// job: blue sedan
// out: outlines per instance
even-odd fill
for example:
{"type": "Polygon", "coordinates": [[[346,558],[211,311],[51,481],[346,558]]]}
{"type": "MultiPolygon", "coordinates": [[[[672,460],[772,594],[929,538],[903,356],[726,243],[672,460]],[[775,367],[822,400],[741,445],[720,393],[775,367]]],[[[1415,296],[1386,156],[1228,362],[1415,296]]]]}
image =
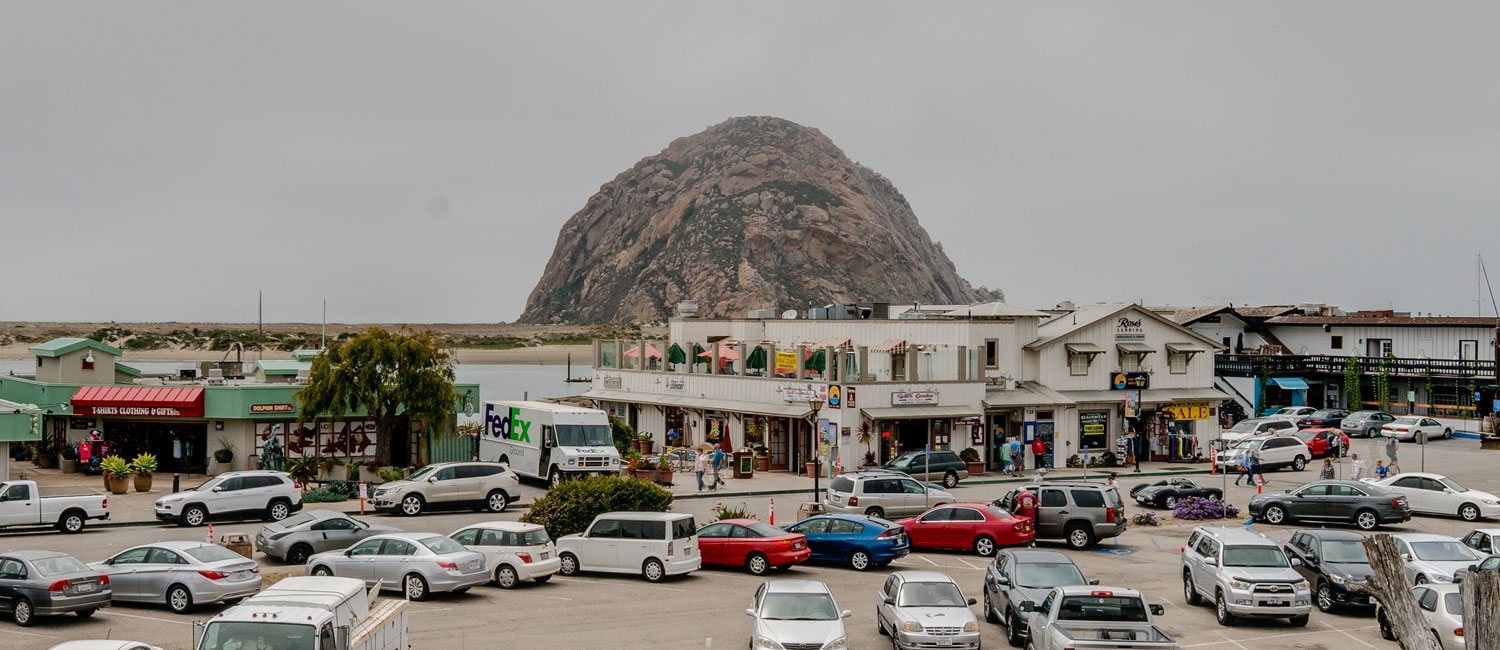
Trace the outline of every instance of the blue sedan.
{"type": "Polygon", "coordinates": [[[909,537],[901,526],[881,518],[855,515],[826,514],[812,517],[785,527],[787,531],[804,534],[812,553],[810,560],[816,562],[846,563],[854,569],[862,571],[874,566],[883,567],[909,553],[910,547],[909,537]]]}

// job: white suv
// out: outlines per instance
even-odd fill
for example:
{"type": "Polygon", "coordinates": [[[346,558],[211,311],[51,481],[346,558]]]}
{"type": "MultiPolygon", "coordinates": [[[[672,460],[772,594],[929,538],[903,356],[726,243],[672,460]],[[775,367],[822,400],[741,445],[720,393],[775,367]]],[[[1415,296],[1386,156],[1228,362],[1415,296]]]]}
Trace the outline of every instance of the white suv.
{"type": "Polygon", "coordinates": [[[156,519],[191,527],[201,526],[210,519],[241,518],[259,518],[269,521],[280,521],[303,507],[300,487],[292,481],[286,473],[262,470],[226,472],[195,487],[159,498],[155,503],[156,519]]]}
{"type": "Polygon", "coordinates": [[[1258,453],[1262,471],[1271,470],[1289,466],[1296,471],[1303,471],[1312,455],[1305,442],[1293,435],[1276,435],[1250,438],[1242,441],[1227,450],[1219,452],[1218,463],[1224,466],[1235,466],[1240,453],[1253,450],[1258,453]]]}

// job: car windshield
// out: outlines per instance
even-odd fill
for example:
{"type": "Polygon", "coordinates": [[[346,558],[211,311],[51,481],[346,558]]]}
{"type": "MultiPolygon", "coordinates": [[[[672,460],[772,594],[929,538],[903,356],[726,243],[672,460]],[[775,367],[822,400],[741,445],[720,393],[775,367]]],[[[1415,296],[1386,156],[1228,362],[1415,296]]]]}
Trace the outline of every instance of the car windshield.
{"type": "Polygon", "coordinates": [[[1224,566],[1243,567],[1284,567],[1289,566],[1286,556],[1280,548],[1273,546],[1259,546],[1237,547],[1231,546],[1225,548],[1224,561],[1224,566]]]}
{"type": "Polygon", "coordinates": [[[189,491],[207,491],[220,484],[224,479],[221,477],[216,477],[207,480],[194,487],[188,488],[189,491]]]}
{"type": "Polygon", "coordinates": [[[230,560],[244,560],[246,558],[238,553],[231,551],[224,547],[216,545],[205,545],[194,548],[185,550],[187,554],[201,562],[209,563],[230,560]]]}
{"type": "Polygon", "coordinates": [[[1226,432],[1231,433],[1246,433],[1253,432],[1259,423],[1257,420],[1244,420],[1237,423],[1226,432]]]}
{"type": "Polygon", "coordinates": [[[419,470],[405,477],[405,480],[416,481],[425,480],[426,477],[434,473],[437,468],[430,465],[419,470]]]}
{"type": "Polygon", "coordinates": [[[89,568],[73,557],[63,555],[31,560],[39,574],[46,576],[51,576],[70,573],[88,572],[89,568]]]}
{"type": "Polygon", "coordinates": [[[1146,610],[1141,599],[1137,597],[1091,596],[1069,596],[1062,600],[1057,618],[1061,620],[1095,621],[1104,622],[1147,622],[1146,610]]]}
{"type": "Polygon", "coordinates": [[[608,425],[582,425],[560,424],[555,427],[557,443],[561,446],[607,446],[613,444],[611,430],[608,425]]]}
{"type": "Polygon", "coordinates": [[[1475,559],[1466,546],[1456,541],[1434,541],[1430,542],[1415,542],[1411,544],[1413,552],[1418,559],[1429,561],[1467,561],[1475,559]]]}
{"type": "Polygon", "coordinates": [[[435,553],[442,554],[464,551],[466,549],[461,545],[449,538],[440,536],[435,536],[420,540],[421,544],[435,553]]]}
{"type": "Polygon", "coordinates": [[[1310,417],[1318,419],[1335,417],[1336,412],[1331,410],[1320,410],[1312,413],[1310,417]]]}
{"type": "Polygon", "coordinates": [[[923,452],[906,452],[889,461],[886,465],[889,466],[905,466],[913,459],[920,455],[923,452]]]}
{"type": "Polygon", "coordinates": [[[313,521],[314,515],[307,513],[301,513],[285,519],[278,523],[272,525],[278,528],[285,529],[290,529],[313,521]]]}
{"type": "Polygon", "coordinates": [[[1294,432],[1293,435],[1305,442],[1312,440],[1320,432],[1313,429],[1302,429],[1294,432]]]}
{"type": "Polygon", "coordinates": [[[763,537],[774,537],[786,535],[786,531],[764,523],[756,522],[745,527],[763,537]]]}
{"type": "Polygon", "coordinates": [[[1054,563],[1021,563],[1016,566],[1015,581],[1017,586],[1027,588],[1049,589],[1053,587],[1085,584],[1086,581],[1078,568],[1072,562],[1058,562],[1054,563]]]}
{"type": "Polygon", "coordinates": [[[259,620],[252,622],[214,622],[207,624],[199,650],[244,650],[254,648],[275,648],[279,650],[312,650],[315,646],[315,627],[308,625],[280,623],[268,623],[259,620]]]}
{"type": "Polygon", "coordinates": [[[1450,478],[1441,477],[1435,480],[1444,485],[1444,486],[1457,492],[1466,492],[1469,490],[1450,478]]]}
{"type": "Polygon", "coordinates": [[[897,605],[903,607],[966,607],[967,605],[961,593],[955,584],[947,582],[914,582],[902,585],[897,601],[897,605]]]}
{"type": "Polygon", "coordinates": [[[1257,439],[1252,439],[1250,440],[1246,440],[1236,444],[1234,448],[1244,450],[1260,446],[1261,441],[1257,439]]]}
{"type": "Polygon", "coordinates": [[[1368,564],[1368,558],[1362,542],[1353,540],[1324,540],[1321,545],[1322,555],[1321,559],[1326,562],[1335,563],[1368,564]]]}
{"type": "Polygon", "coordinates": [[[826,621],[839,619],[839,615],[834,602],[830,595],[823,593],[772,593],[765,596],[761,611],[761,618],[767,620],[815,620],[826,621]]]}

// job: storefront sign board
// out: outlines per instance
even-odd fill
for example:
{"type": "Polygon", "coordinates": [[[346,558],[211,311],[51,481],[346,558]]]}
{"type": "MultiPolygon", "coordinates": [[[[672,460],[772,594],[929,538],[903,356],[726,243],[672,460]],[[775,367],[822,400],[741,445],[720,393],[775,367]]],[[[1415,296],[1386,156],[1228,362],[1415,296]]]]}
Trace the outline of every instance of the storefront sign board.
{"type": "Polygon", "coordinates": [[[249,409],[251,413],[259,414],[262,413],[295,413],[295,408],[294,404],[288,403],[270,403],[266,404],[251,404],[249,409]]]}
{"type": "Polygon", "coordinates": [[[1109,390],[1141,390],[1150,388],[1150,374],[1143,372],[1117,372],[1111,374],[1109,390]]]}
{"type": "Polygon", "coordinates": [[[1203,420],[1211,418],[1211,408],[1207,401],[1202,402],[1178,402],[1164,405],[1161,410],[1176,420],[1203,420]]]}
{"type": "Polygon", "coordinates": [[[685,380],[680,378],[667,378],[664,383],[664,389],[669,392],[681,392],[685,391],[685,380]]]}
{"type": "Polygon", "coordinates": [[[933,405],[938,404],[938,393],[935,391],[900,391],[891,393],[891,406],[926,405],[933,405]]]}
{"type": "Polygon", "coordinates": [[[622,378],[618,376],[605,376],[603,379],[603,387],[606,389],[618,389],[622,388],[622,378]]]}
{"type": "Polygon", "coordinates": [[[1120,342],[1132,341],[1143,342],[1145,338],[1145,334],[1142,319],[1139,317],[1133,319],[1126,316],[1121,316],[1116,321],[1115,341],[1120,342]]]}
{"type": "Polygon", "coordinates": [[[834,384],[827,386],[827,391],[826,408],[833,409],[841,409],[843,401],[841,386],[834,384]]]}
{"type": "Polygon", "coordinates": [[[817,392],[810,388],[804,388],[799,387],[795,388],[785,388],[782,393],[784,401],[789,402],[809,402],[818,398],[817,392]]]}
{"type": "Polygon", "coordinates": [[[1103,449],[1107,443],[1107,425],[1109,418],[1109,411],[1087,411],[1079,414],[1081,430],[1080,443],[1084,449],[1103,449]]]}
{"type": "Polygon", "coordinates": [[[775,372],[780,374],[791,373],[795,373],[797,368],[797,357],[795,352],[791,351],[782,351],[778,350],[776,353],[775,364],[775,372]]]}
{"type": "Polygon", "coordinates": [[[190,408],[186,407],[182,408],[162,406],[74,406],[74,413],[78,415],[113,416],[145,416],[168,417],[203,417],[203,408],[201,404],[190,408]]]}

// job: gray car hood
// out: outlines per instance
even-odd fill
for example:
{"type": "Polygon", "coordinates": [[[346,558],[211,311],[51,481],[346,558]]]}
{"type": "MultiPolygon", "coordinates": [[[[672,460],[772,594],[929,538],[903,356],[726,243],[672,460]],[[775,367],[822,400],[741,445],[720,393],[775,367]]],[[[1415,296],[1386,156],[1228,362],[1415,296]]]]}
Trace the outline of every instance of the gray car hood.
{"type": "Polygon", "coordinates": [[[1294,582],[1302,580],[1302,576],[1290,567],[1224,567],[1224,572],[1226,576],[1252,582],[1294,582]]]}
{"type": "Polygon", "coordinates": [[[770,637],[782,644],[794,643],[801,644],[825,644],[844,634],[841,618],[834,620],[805,621],[781,620],[760,620],[759,624],[770,637]]]}
{"type": "Polygon", "coordinates": [[[900,607],[896,610],[908,620],[914,621],[921,624],[924,628],[929,626],[962,628],[966,623],[977,620],[973,613],[968,607],[960,606],[949,606],[945,607],[900,607]]]}
{"type": "Polygon", "coordinates": [[[1414,559],[1408,563],[1414,572],[1430,574],[1438,574],[1450,578],[1457,570],[1466,569],[1470,566],[1477,564],[1480,560],[1446,561],[1431,561],[1419,559],[1414,559]]]}

